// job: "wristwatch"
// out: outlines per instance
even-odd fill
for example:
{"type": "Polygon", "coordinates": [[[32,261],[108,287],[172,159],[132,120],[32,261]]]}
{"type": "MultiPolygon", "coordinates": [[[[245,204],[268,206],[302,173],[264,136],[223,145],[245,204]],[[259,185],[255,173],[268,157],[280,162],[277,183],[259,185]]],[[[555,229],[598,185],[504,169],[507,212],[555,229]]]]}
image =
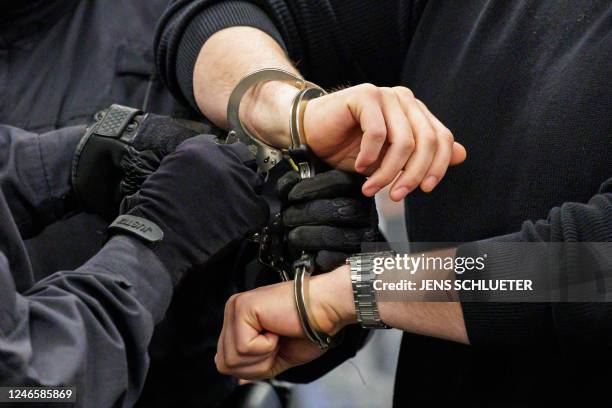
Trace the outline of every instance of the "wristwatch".
{"type": "Polygon", "coordinates": [[[396,255],[391,251],[379,252],[357,254],[348,258],[346,262],[350,267],[352,287],[357,318],[362,327],[369,329],[388,329],[389,327],[381,320],[378,309],[373,283],[375,278],[374,267],[374,259],[390,257],[396,255]]]}

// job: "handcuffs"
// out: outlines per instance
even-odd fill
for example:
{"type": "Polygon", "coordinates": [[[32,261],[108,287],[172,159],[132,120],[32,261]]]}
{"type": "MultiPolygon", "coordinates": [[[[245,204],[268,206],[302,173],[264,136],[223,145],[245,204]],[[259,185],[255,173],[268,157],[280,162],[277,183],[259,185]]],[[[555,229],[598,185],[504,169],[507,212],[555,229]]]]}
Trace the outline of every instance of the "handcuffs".
{"type": "MultiPolygon", "coordinates": [[[[229,98],[227,113],[227,118],[230,130],[225,143],[233,143],[237,141],[244,143],[255,156],[258,172],[266,173],[286,158],[302,179],[314,177],[315,173],[314,155],[307,146],[304,136],[303,116],[308,101],[327,94],[322,88],[315,84],[298,77],[289,72],[275,68],[267,68],[252,72],[243,78],[234,89],[229,98]],[[285,148],[272,146],[260,140],[246,129],[240,120],[240,104],[243,97],[253,85],[266,81],[281,81],[294,85],[298,90],[293,99],[290,110],[290,135],[291,147],[285,148]]],[[[327,349],[339,343],[343,333],[333,336],[317,331],[309,318],[307,304],[309,280],[314,270],[314,260],[312,255],[303,253],[300,259],[290,265],[293,276],[295,303],[302,326],[307,337],[321,349],[327,349]]],[[[259,258],[260,262],[278,271],[283,281],[289,281],[290,277],[283,258],[271,255],[268,249],[279,238],[274,236],[275,229],[281,221],[276,214],[269,226],[265,227],[257,238],[260,244],[259,258]]]]}
{"type": "Polygon", "coordinates": [[[326,94],[324,90],[314,83],[307,81],[281,69],[267,68],[252,72],[243,78],[234,89],[230,96],[227,111],[227,118],[230,130],[225,143],[231,143],[239,141],[247,145],[256,158],[258,172],[267,173],[283,159],[287,157],[302,178],[309,178],[314,176],[314,169],[309,161],[314,157],[306,144],[303,127],[303,114],[308,101],[326,94]],[[249,132],[243,125],[240,119],[240,104],[243,97],[253,85],[267,81],[279,81],[289,83],[295,86],[298,90],[292,102],[290,114],[290,136],[291,146],[285,149],[272,146],[260,140],[249,132]]]}

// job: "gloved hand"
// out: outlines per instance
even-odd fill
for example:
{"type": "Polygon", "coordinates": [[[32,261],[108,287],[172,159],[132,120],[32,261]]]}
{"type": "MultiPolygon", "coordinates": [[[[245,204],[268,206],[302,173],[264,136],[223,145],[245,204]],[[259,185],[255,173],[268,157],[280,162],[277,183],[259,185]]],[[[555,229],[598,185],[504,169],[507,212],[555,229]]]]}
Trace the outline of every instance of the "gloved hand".
{"type": "Polygon", "coordinates": [[[291,171],[282,176],[277,183],[277,191],[285,207],[282,213],[282,221],[287,233],[287,242],[289,253],[292,259],[297,259],[302,251],[315,254],[316,268],[321,271],[329,271],[343,264],[350,255],[361,251],[361,242],[379,242],[384,240],[378,229],[378,219],[374,199],[362,195],[361,188],[364,180],[363,176],[338,170],[331,170],[317,174],[314,178],[301,180],[295,171],[291,171]]]}
{"type": "MultiPolygon", "coordinates": [[[[199,135],[183,143],[163,160],[158,170],[145,180],[140,190],[122,200],[120,214],[135,216],[154,223],[163,231],[163,239],[153,245],[153,250],[172,275],[176,283],[189,268],[205,263],[224,249],[248,236],[252,232],[259,230],[268,221],[268,206],[256,191],[263,181],[261,177],[243,163],[244,152],[247,148],[243,144],[221,145],[214,143],[211,135],[199,135]]],[[[140,225],[124,225],[132,221],[121,215],[111,226],[111,231],[120,231],[140,225]],[[122,216],[125,220],[122,226],[122,216]]]]}
{"type": "Polygon", "coordinates": [[[174,151],[179,144],[189,138],[202,133],[210,133],[210,126],[201,123],[144,113],[135,109],[117,105],[112,106],[96,115],[97,121],[88,129],[75,150],[71,177],[73,190],[80,210],[105,216],[111,220],[116,215],[122,198],[137,191],[147,177],[158,168],[162,158],[174,151]]]}

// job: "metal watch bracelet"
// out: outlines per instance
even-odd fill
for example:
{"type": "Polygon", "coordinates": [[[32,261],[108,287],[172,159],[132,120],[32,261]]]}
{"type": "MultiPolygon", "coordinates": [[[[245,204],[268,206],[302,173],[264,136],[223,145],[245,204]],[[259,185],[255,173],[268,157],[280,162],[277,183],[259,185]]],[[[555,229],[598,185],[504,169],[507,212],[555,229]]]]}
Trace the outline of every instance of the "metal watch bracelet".
{"type": "Polygon", "coordinates": [[[357,319],[361,326],[368,329],[388,329],[389,327],[381,320],[378,309],[373,283],[375,278],[374,269],[374,259],[394,256],[394,252],[378,252],[374,253],[364,253],[354,255],[348,258],[346,262],[350,267],[352,286],[357,319]]]}

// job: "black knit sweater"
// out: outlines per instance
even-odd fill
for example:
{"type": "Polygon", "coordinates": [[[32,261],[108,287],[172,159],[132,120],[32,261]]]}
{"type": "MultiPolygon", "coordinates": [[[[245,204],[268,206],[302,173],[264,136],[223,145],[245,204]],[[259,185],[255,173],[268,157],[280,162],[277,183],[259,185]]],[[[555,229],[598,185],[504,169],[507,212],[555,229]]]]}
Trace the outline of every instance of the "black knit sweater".
{"type": "MultiPolygon", "coordinates": [[[[227,1],[178,1],[168,12],[160,27],[156,48],[159,71],[175,95],[194,104],[191,81],[198,50],[210,35],[226,26],[243,25],[258,27],[278,40],[307,79],[327,87],[368,82],[383,86],[402,84],[410,88],[469,150],[467,162],[451,170],[432,194],[412,193],[406,201],[410,240],[417,242],[479,242],[459,247],[459,256],[470,255],[491,244],[498,254],[476,278],[537,276],[544,254],[499,242],[612,242],[612,92],[612,3],[607,1],[563,2],[518,1],[508,2],[471,1],[465,2],[378,0],[273,0],[227,1]],[[521,259],[519,268],[508,259],[521,259]]],[[[395,404],[402,407],[422,400],[430,406],[443,402],[500,405],[509,401],[524,405],[541,400],[562,403],[568,398],[605,399],[612,376],[612,305],[608,303],[492,303],[463,301],[462,305],[471,347],[405,333],[397,375],[395,404]]],[[[603,271],[611,271],[612,255],[602,253],[603,271]]],[[[557,272],[570,281],[575,270],[560,268],[557,272]]]]}

